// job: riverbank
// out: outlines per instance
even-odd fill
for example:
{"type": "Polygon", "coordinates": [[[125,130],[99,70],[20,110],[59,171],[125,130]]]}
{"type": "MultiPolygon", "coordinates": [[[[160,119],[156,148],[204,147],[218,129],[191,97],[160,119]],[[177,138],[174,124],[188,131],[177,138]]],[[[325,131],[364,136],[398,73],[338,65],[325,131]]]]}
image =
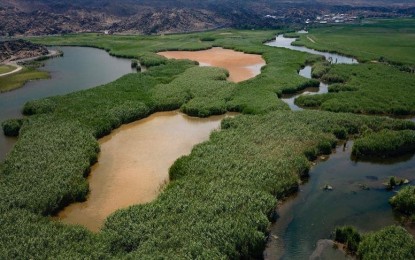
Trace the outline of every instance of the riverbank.
{"type": "Polygon", "coordinates": [[[10,61],[6,61],[3,63],[4,65],[16,67],[14,70],[6,73],[0,74],[0,93],[11,91],[24,86],[28,81],[44,79],[50,78],[47,72],[38,70],[39,64],[31,63],[30,62],[52,58],[61,56],[64,54],[54,50],[49,50],[49,54],[36,57],[33,57],[10,61]],[[21,65],[25,63],[27,65],[21,65]]]}

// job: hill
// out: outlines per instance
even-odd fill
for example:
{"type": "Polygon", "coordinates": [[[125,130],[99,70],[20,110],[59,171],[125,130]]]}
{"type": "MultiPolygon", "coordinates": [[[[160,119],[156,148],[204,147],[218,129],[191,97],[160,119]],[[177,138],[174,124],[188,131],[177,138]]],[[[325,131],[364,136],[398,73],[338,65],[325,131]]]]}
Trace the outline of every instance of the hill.
{"type": "Polygon", "coordinates": [[[242,28],[246,29],[257,28],[275,28],[292,24],[302,24],[306,19],[315,17],[323,12],[345,12],[350,10],[354,12],[361,11],[364,15],[373,16],[394,16],[402,14],[413,15],[415,11],[415,2],[408,0],[347,0],[343,1],[313,0],[225,0],[221,1],[215,0],[196,1],[188,0],[122,0],[118,1],[102,0],[55,0],[0,0],[0,36],[17,35],[35,35],[56,34],[78,32],[102,32],[106,30],[116,33],[138,33],[142,34],[171,33],[197,31],[226,27],[242,28]]]}

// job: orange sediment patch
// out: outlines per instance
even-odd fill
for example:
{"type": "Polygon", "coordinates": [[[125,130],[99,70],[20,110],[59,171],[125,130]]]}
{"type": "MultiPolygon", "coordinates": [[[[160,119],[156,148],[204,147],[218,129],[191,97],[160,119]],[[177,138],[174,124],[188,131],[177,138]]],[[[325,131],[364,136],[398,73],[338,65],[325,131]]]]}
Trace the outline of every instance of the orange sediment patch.
{"type": "Polygon", "coordinates": [[[156,113],[145,119],[122,126],[107,136],[99,140],[101,151],[98,162],[92,167],[92,171],[88,179],[90,187],[90,194],[85,202],[72,204],[59,213],[57,218],[65,223],[82,225],[93,231],[98,231],[107,217],[112,213],[121,208],[125,208],[132,205],[150,202],[157,197],[161,189],[169,180],[168,170],[175,160],[182,156],[190,153],[194,145],[207,140],[212,130],[219,128],[221,120],[227,115],[204,118],[195,118],[173,111],[156,113]]]}
{"type": "Polygon", "coordinates": [[[234,82],[240,82],[254,77],[260,74],[262,68],[266,63],[261,55],[249,54],[232,50],[215,47],[211,49],[200,51],[173,51],[159,52],[158,54],[170,59],[188,59],[200,62],[200,66],[209,66],[220,67],[228,70],[230,75],[228,80],[234,82]]]}

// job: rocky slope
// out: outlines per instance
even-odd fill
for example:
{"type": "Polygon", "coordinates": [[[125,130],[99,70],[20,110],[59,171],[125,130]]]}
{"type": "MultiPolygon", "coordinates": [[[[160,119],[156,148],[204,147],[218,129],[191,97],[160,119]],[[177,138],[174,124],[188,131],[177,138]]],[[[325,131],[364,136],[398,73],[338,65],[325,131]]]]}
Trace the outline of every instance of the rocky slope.
{"type": "Polygon", "coordinates": [[[202,1],[186,0],[120,0],[116,1],[104,0],[0,0],[0,36],[60,34],[75,32],[102,32],[108,30],[115,33],[140,33],[145,34],[187,32],[225,27],[246,28],[274,28],[288,24],[303,23],[308,18],[312,18],[324,11],[345,11],[359,7],[366,15],[401,14],[409,15],[414,12],[415,2],[411,0],[290,0],[206,0],[202,1]],[[272,20],[264,16],[271,15],[272,20]],[[372,4],[376,2],[376,7],[372,4]]]}
{"type": "Polygon", "coordinates": [[[28,42],[23,40],[15,40],[9,41],[0,42],[0,62],[17,60],[22,59],[29,58],[46,55],[49,53],[46,47],[28,42]]]}

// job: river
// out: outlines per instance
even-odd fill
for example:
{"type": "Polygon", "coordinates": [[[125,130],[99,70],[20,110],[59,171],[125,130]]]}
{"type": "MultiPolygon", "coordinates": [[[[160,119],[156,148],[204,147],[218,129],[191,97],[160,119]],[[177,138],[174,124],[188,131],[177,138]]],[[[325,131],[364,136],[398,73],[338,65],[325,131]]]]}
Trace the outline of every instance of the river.
{"type": "MultiPolygon", "coordinates": [[[[8,119],[22,117],[21,110],[24,104],[28,101],[52,96],[65,94],[76,91],[93,87],[111,82],[125,74],[132,72],[130,60],[113,57],[103,50],[91,48],[79,47],[56,47],[51,49],[60,50],[64,52],[64,56],[47,60],[44,63],[45,66],[39,69],[50,72],[51,79],[31,81],[27,83],[22,87],[18,89],[0,94],[0,122],[8,119]]],[[[0,162],[3,161],[6,155],[11,149],[17,139],[15,138],[6,137],[0,133],[0,162]]]]}
{"type": "MultiPolygon", "coordinates": [[[[354,161],[351,155],[353,142],[349,141],[345,147],[339,146],[332,155],[323,157],[310,171],[310,177],[300,188],[299,192],[282,203],[277,210],[279,217],[276,223],[272,225],[270,239],[264,254],[264,259],[348,259],[342,251],[333,249],[332,244],[328,243],[326,239],[330,239],[333,232],[337,226],[350,225],[356,226],[361,232],[375,231],[392,224],[399,224],[399,216],[395,216],[387,200],[394,195],[394,191],[386,191],[384,184],[392,175],[415,182],[415,156],[407,156],[374,162],[354,161]],[[326,185],[334,187],[333,191],[326,191],[322,188],[326,185]]],[[[306,48],[291,45],[295,38],[286,38],[279,34],[275,40],[266,44],[273,47],[279,47],[321,55],[333,63],[357,64],[355,59],[336,54],[321,52],[306,48]]],[[[303,110],[294,104],[294,99],[300,95],[328,93],[328,85],[320,82],[320,88],[311,88],[290,96],[285,96],[281,99],[288,104],[292,110],[303,110]]],[[[300,75],[311,79],[311,67],[307,66],[299,71],[300,75]]]]}

